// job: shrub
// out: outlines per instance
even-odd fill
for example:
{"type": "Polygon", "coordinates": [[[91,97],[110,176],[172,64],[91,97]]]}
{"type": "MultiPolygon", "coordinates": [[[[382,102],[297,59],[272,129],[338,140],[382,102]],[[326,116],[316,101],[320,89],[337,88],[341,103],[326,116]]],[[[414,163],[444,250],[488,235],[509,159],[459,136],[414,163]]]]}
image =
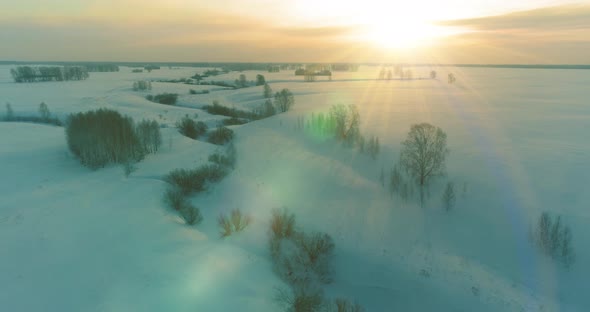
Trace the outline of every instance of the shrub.
{"type": "Polygon", "coordinates": [[[446,186],[445,190],[442,196],[442,200],[443,206],[447,212],[451,210],[454,206],[456,198],[455,199],[454,185],[452,182],[448,182],[446,186]]]}
{"type": "Polygon", "coordinates": [[[82,164],[94,169],[101,167],[109,163],[122,163],[141,160],[145,154],[137,135],[131,118],[122,116],[118,112],[106,109],[99,109],[99,110],[82,113],[73,114],[68,117],[66,131],[67,142],[70,149],[75,156],[79,158],[82,164]]]}
{"type": "Polygon", "coordinates": [[[177,123],[176,127],[177,127],[180,133],[189,138],[196,139],[202,135],[205,134],[208,128],[206,124],[200,121],[196,122],[187,116],[185,116],[181,121],[177,123]]]}
{"type": "Polygon", "coordinates": [[[275,93],[275,100],[276,110],[279,112],[287,112],[295,103],[294,97],[292,93],[289,89],[284,89],[279,92],[275,93]]]}
{"type": "Polygon", "coordinates": [[[281,210],[275,208],[271,214],[271,220],[270,224],[271,234],[271,238],[291,238],[295,233],[295,218],[294,214],[287,212],[289,211],[285,208],[281,210]]]}
{"type": "Polygon", "coordinates": [[[226,126],[236,125],[240,125],[244,124],[248,122],[247,120],[240,119],[238,118],[233,117],[226,119],[222,120],[222,124],[226,126]]]}
{"type": "Polygon", "coordinates": [[[190,89],[189,92],[189,94],[197,94],[197,91],[193,89],[190,89]]]}
{"type": "Polygon", "coordinates": [[[414,178],[420,187],[426,186],[432,177],[445,174],[445,160],[449,151],[446,144],[446,134],[442,129],[426,123],[412,125],[406,139],[402,144],[403,145],[400,157],[400,164],[410,176],[414,178]]]}
{"type": "Polygon", "coordinates": [[[256,86],[265,85],[266,83],[264,75],[258,74],[256,76],[256,86]]]}
{"type": "Polygon", "coordinates": [[[554,222],[553,218],[547,212],[543,212],[539,218],[535,232],[531,233],[538,248],[546,255],[562,263],[567,268],[571,266],[575,260],[575,255],[573,250],[571,229],[566,225],[561,222],[561,216],[558,216],[554,222]]]}
{"type": "Polygon", "coordinates": [[[135,81],[133,84],[133,90],[136,91],[140,91],[151,90],[152,88],[151,82],[142,80],[140,81],[135,81]]]}
{"type": "Polygon", "coordinates": [[[191,194],[191,193],[203,191],[206,187],[207,183],[218,182],[227,175],[227,170],[218,165],[204,165],[198,168],[189,170],[187,169],[176,169],[170,172],[165,178],[165,180],[177,188],[182,194],[187,195],[191,194]]]}
{"type": "Polygon", "coordinates": [[[330,304],[327,310],[327,312],[364,312],[365,310],[360,304],[356,303],[352,303],[350,300],[342,298],[337,298],[331,303],[330,304]]]}
{"type": "Polygon", "coordinates": [[[158,94],[154,96],[150,95],[146,96],[146,99],[150,101],[162,104],[169,105],[175,105],[178,97],[178,94],[172,93],[161,93],[163,94],[158,94]]]}
{"type": "Polygon", "coordinates": [[[304,266],[313,270],[316,274],[318,279],[323,283],[330,283],[332,280],[332,270],[330,265],[335,245],[332,239],[327,233],[315,233],[310,234],[302,233],[298,233],[295,237],[295,243],[304,255],[303,257],[298,257],[299,261],[303,261],[304,266]]]}
{"type": "Polygon", "coordinates": [[[179,188],[175,187],[169,187],[164,194],[164,203],[170,208],[176,211],[179,211],[188,205],[188,201],[183,193],[179,188]]]}
{"type": "Polygon", "coordinates": [[[225,237],[229,236],[233,233],[243,231],[251,222],[251,217],[247,215],[243,215],[241,211],[237,209],[235,209],[231,212],[231,216],[229,217],[221,213],[218,219],[218,223],[221,229],[220,233],[221,237],[225,237]]]}
{"type": "Polygon", "coordinates": [[[143,71],[143,69],[134,69],[133,68],[132,73],[142,73],[143,71]]]}
{"type": "Polygon", "coordinates": [[[323,310],[324,300],[323,291],[317,287],[308,287],[301,286],[297,287],[292,287],[290,291],[287,291],[283,289],[277,289],[277,293],[275,296],[275,301],[279,303],[286,311],[293,312],[319,312],[323,310]]]}
{"type": "Polygon", "coordinates": [[[156,121],[152,120],[141,120],[136,127],[136,131],[141,147],[145,153],[154,153],[158,151],[162,143],[162,139],[159,125],[156,121]]]}
{"type": "Polygon", "coordinates": [[[229,142],[233,139],[234,135],[234,131],[230,129],[223,126],[219,127],[210,133],[208,137],[208,141],[213,144],[219,145],[223,145],[229,142]]]}
{"type": "Polygon", "coordinates": [[[189,203],[189,204],[185,206],[180,210],[180,214],[183,219],[185,220],[186,224],[191,225],[199,224],[203,219],[199,208],[189,203]]]}

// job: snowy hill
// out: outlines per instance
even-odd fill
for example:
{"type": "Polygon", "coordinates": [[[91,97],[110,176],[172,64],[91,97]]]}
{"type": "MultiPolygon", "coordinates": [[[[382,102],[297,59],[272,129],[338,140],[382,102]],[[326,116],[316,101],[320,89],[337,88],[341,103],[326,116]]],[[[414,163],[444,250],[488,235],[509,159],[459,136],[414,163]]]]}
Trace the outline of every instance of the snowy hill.
{"type": "MultiPolygon", "coordinates": [[[[274,288],[286,286],[273,272],[266,239],[271,209],[285,207],[295,214],[298,226],[331,234],[335,243],[334,282],[324,288],[326,298],[346,297],[373,311],[586,311],[590,304],[584,290],[590,271],[584,264],[590,260],[589,195],[584,189],[590,177],[590,148],[586,134],[590,110],[584,98],[590,72],[581,70],[438,68],[440,78],[452,70],[459,80],[453,86],[440,79],[377,81],[379,67],[362,67],[358,73],[336,73],[331,81],[304,82],[290,72],[268,73],[244,71],[250,80],[262,73],[275,92],[288,87],[295,95],[295,106],[289,112],[231,128],[236,132],[237,166],[229,176],[203,193],[190,198],[205,216],[202,224],[191,227],[161,202],[167,184],[162,177],[175,168],[192,168],[205,163],[218,146],[184,137],[173,127],[185,114],[212,126],[225,117],[210,115],[199,108],[217,99],[223,105],[249,110],[263,103],[262,86],[233,90],[170,83],[154,82],[152,92],[133,92],[132,81],[187,78],[203,68],[164,69],[134,75],[128,67],[114,73],[92,73],[87,81],[16,84],[10,81],[9,66],[0,66],[0,103],[10,102],[16,114],[35,115],[40,102],[45,102],[54,115],[63,118],[70,113],[108,107],[139,120],[150,117],[163,125],[163,148],[137,164],[137,170],[126,178],[120,165],[93,171],[83,167],[67,149],[63,128],[39,124],[0,122],[0,186],[0,311],[278,311],[274,288]],[[449,145],[448,176],[434,182],[425,206],[393,197],[378,179],[382,170],[387,173],[398,159],[401,143],[412,124],[427,121],[447,131],[449,145]],[[334,104],[356,104],[360,112],[362,133],[380,137],[381,151],[375,160],[329,139],[315,137],[296,126],[299,118],[326,111],[334,104]],[[573,231],[577,261],[568,271],[540,253],[529,243],[529,228],[543,210],[559,214],[573,231]],[[254,221],[245,231],[224,239],[219,237],[217,215],[238,208],[251,215],[254,221]],[[457,205],[448,213],[442,209],[440,197],[446,180],[457,184],[457,205]],[[148,102],[144,95],[171,92],[180,93],[177,107],[148,102]],[[209,94],[189,95],[189,89],[211,89],[209,94]]],[[[241,74],[233,72],[208,79],[231,82],[241,74]]],[[[429,68],[415,68],[415,77],[428,77],[429,68]]]]}

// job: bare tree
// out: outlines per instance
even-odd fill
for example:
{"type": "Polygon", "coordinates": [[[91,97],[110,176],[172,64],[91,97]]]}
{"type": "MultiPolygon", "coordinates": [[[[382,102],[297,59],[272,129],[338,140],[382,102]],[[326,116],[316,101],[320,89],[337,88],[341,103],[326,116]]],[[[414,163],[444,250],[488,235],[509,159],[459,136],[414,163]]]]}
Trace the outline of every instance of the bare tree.
{"type": "Polygon", "coordinates": [[[402,144],[403,145],[400,157],[400,164],[410,176],[415,178],[420,187],[427,185],[431,178],[445,173],[445,159],[449,151],[446,144],[446,135],[443,130],[428,123],[421,123],[412,125],[406,139],[402,144]]]}
{"type": "Polygon", "coordinates": [[[10,103],[7,102],[6,105],[6,111],[5,120],[10,121],[14,119],[14,112],[10,103]]]}
{"type": "Polygon", "coordinates": [[[346,106],[342,104],[338,104],[331,107],[329,114],[331,119],[334,122],[335,134],[337,140],[351,144],[357,140],[360,135],[360,115],[356,106],[353,104],[346,106]]]}
{"type": "Polygon", "coordinates": [[[442,202],[444,207],[447,212],[451,210],[454,206],[456,198],[455,197],[454,187],[454,183],[450,182],[448,182],[446,186],[445,190],[442,196],[442,202]]]}
{"type": "Polygon", "coordinates": [[[41,104],[40,102],[39,108],[38,110],[42,120],[46,121],[48,120],[50,116],[50,112],[47,105],[43,102],[41,104]]]}

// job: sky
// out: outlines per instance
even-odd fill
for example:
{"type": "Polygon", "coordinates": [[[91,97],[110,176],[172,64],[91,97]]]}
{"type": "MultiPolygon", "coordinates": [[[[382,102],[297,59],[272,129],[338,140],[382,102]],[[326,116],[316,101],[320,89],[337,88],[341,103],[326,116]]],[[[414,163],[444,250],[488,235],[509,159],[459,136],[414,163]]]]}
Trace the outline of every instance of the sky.
{"type": "Polygon", "coordinates": [[[590,1],[528,0],[511,1],[477,0],[422,0],[400,1],[365,0],[361,1],[301,0],[294,1],[278,0],[26,0],[13,1],[3,0],[0,4],[0,60],[45,61],[59,61],[218,62],[373,62],[531,64],[590,64],[590,5],[590,1]]]}

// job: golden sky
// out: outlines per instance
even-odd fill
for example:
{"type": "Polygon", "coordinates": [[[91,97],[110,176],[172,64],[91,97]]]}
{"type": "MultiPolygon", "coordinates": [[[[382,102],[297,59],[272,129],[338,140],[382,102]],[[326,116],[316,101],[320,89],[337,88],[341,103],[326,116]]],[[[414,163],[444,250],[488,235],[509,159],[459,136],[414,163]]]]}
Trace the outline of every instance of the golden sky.
{"type": "Polygon", "coordinates": [[[204,61],[277,62],[380,62],[453,63],[590,64],[590,1],[523,0],[519,1],[462,0],[358,1],[300,0],[296,1],[276,0],[85,0],[20,0],[0,5],[0,60],[61,61],[174,61],[181,62],[204,61]]]}

